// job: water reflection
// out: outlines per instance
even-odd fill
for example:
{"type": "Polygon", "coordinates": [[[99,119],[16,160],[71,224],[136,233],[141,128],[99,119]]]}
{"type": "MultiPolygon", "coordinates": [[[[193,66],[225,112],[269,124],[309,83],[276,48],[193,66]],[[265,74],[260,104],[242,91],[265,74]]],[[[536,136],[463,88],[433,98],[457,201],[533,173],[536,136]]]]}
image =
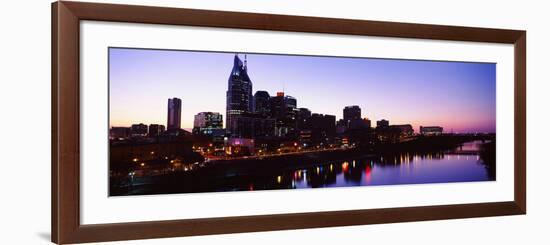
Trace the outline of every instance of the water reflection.
{"type": "Polygon", "coordinates": [[[481,181],[495,180],[495,143],[471,142],[451,150],[435,152],[403,152],[396,154],[391,153],[372,155],[366,155],[362,157],[325,162],[289,162],[279,166],[267,165],[260,167],[251,163],[248,167],[234,168],[230,165],[218,165],[211,168],[201,168],[196,171],[176,172],[166,176],[154,177],[138,179],[130,186],[118,191],[130,195],[160,193],[185,193],[198,192],[284,189],[384,185],[481,181]]]}
{"type": "Polygon", "coordinates": [[[440,183],[495,180],[493,176],[489,173],[483,160],[478,153],[472,153],[479,150],[480,142],[473,142],[451,151],[443,152],[386,154],[375,157],[345,160],[333,162],[315,164],[309,167],[285,171],[276,176],[276,186],[267,189],[293,188],[308,188],[376,185],[406,184],[429,183],[440,183]]]}

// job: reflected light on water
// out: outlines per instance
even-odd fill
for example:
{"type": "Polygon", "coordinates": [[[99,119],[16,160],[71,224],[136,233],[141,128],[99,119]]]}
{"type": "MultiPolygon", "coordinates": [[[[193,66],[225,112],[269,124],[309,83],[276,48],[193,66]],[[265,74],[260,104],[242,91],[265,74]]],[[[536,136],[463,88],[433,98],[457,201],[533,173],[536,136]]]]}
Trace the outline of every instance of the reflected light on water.
{"type": "MultiPolygon", "coordinates": [[[[242,190],[289,189],[354,186],[429,183],[439,183],[495,180],[488,176],[484,158],[477,154],[465,151],[458,153],[453,152],[411,153],[402,152],[395,154],[388,153],[383,155],[369,155],[353,158],[323,162],[314,162],[314,160],[290,163],[276,172],[270,172],[266,174],[255,174],[237,176],[231,175],[231,181],[223,182],[223,189],[218,187],[213,184],[211,188],[215,190],[242,190]]],[[[170,166],[183,168],[187,166],[173,160],[170,166]]],[[[148,164],[140,169],[149,168],[148,164]]],[[[193,170],[188,172],[193,175],[193,170]]],[[[142,162],[138,161],[137,166],[142,162]]]]}
{"type": "Polygon", "coordinates": [[[342,163],[342,169],[345,173],[346,172],[349,170],[349,163],[346,161],[342,163]]]}
{"type": "MultiPolygon", "coordinates": [[[[438,183],[470,181],[486,181],[491,179],[487,177],[486,171],[484,165],[478,163],[483,161],[478,154],[470,154],[462,153],[458,154],[439,152],[433,152],[431,153],[401,153],[393,155],[389,154],[383,156],[345,160],[338,162],[330,162],[313,165],[311,167],[293,171],[287,174],[282,173],[282,176],[291,176],[291,182],[285,184],[292,188],[310,188],[340,186],[385,185],[389,184],[438,183]],[[306,173],[309,169],[311,176],[307,178],[306,173]]],[[[283,180],[278,178],[278,183],[284,184],[283,180]]]]}
{"type": "Polygon", "coordinates": [[[372,181],[371,180],[372,176],[371,177],[372,171],[372,166],[370,165],[366,165],[365,170],[365,183],[368,184],[372,181]]]}

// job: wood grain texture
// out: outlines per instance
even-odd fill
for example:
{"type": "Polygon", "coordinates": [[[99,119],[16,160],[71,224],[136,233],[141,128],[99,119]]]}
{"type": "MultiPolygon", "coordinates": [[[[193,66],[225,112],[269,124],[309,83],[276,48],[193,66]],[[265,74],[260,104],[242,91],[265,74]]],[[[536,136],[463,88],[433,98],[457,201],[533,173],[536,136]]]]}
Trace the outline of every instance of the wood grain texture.
{"type": "Polygon", "coordinates": [[[81,19],[86,20],[111,21],[122,22],[196,26],[279,31],[302,32],[353,35],[361,35],[391,37],[432,39],[443,40],[468,41],[506,43],[513,43],[521,36],[521,31],[500,29],[479,28],[455,26],[435,25],[344,19],[296,16],[219,11],[158,7],[110,4],[102,4],[75,2],[63,2],[71,11],[81,19]]]}
{"type": "Polygon", "coordinates": [[[526,31],[434,25],[310,17],[169,8],[73,2],[63,1],[52,4],[52,189],[52,241],[60,244],[199,235],[341,226],[432,220],[522,214],[526,213],[526,147],[525,138],[526,116],[526,31]],[[505,202],[359,210],[218,218],[89,225],[80,225],[79,160],[80,156],[79,117],[79,25],[81,20],[113,21],[122,22],[263,30],[388,37],[502,43],[514,44],[515,56],[515,155],[514,159],[515,169],[514,201],[505,202]]]}
{"type": "Polygon", "coordinates": [[[53,81],[55,94],[52,110],[56,112],[52,117],[54,123],[52,132],[56,141],[53,148],[57,152],[51,153],[55,158],[53,163],[55,174],[52,178],[55,185],[52,199],[56,206],[52,206],[52,215],[57,215],[53,218],[57,224],[56,234],[52,229],[52,237],[60,243],[70,240],[76,241],[72,236],[76,234],[80,226],[79,215],[79,143],[79,69],[79,19],[60,1],[53,7],[56,11],[54,14],[56,26],[55,37],[57,41],[54,55],[56,63],[52,64],[57,81],[53,81]]]}
{"type": "Polygon", "coordinates": [[[58,104],[57,100],[59,96],[57,90],[58,85],[57,66],[58,62],[57,33],[58,29],[57,26],[58,22],[57,15],[58,6],[55,2],[52,6],[51,17],[52,18],[51,25],[51,238],[53,242],[58,242],[58,236],[58,186],[58,139],[57,130],[58,120],[58,110],[57,106],[58,104]]]}
{"type": "Polygon", "coordinates": [[[515,64],[514,73],[515,76],[514,81],[515,86],[514,91],[515,94],[514,99],[514,111],[515,115],[514,126],[515,133],[514,152],[514,175],[515,179],[514,186],[514,198],[516,203],[525,215],[526,211],[526,32],[522,32],[522,34],[516,41],[514,45],[514,66],[515,64]]]}

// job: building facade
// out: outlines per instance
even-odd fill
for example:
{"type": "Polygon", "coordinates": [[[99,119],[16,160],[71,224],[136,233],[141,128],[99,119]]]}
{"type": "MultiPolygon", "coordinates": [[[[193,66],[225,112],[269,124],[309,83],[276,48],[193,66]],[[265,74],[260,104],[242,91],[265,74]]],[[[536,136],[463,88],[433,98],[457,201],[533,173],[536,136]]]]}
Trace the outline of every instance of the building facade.
{"type": "Polygon", "coordinates": [[[245,113],[235,117],[231,117],[230,122],[231,128],[226,128],[231,132],[231,136],[235,138],[248,138],[250,139],[255,138],[270,137],[274,135],[275,129],[275,119],[271,118],[266,118],[254,113],[245,113]]]}
{"type": "Polygon", "coordinates": [[[343,119],[345,123],[349,126],[350,122],[354,120],[360,120],[361,118],[361,109],[359,106],[355,105],[351,106],[346,106],[343,110],[343,119]]]}
{"type": "Polygon", "coordinates": [[[151,137],[156,137],[162,135],[165,131],[165,126],[163,125],[155,124],[151,124],[149,125],[149,129],[148,136],[151,137]]]}
{"type": "Polygon", "coordinates": [[[254,112],[265,117],[269,117],[271,113],[270,106],[270,96],[268,92],[266,91],[257,91],[254,95],[254,112]]]}
{"type": "Polygon", "coordinates": [[[351,130],[366,129],[370,129],[371,127],[371,122],[369,119],[365,118],[364,119],[358,118],[360,119],[352,119],[348,121],[348,129],[351,130]]]}
{"type": "Polygon", "coordinates": [[[223,130],[223,117],[220,113],[214,112],[201,112],[194,116],[194,122],[193,133],[198,134],[211,135],[215,133],[218,134],[223,130]]]}
{"type": "Polygon", "coordinates": [[[296,120],[297,130],[300,130],[305,129],[306,124],[306,120],[311,117],[311,112],[309,109],[305,108],[298,108],[296,114],[296,120]]]}
{"type": "Polygon", "coordinates": [[[420,126],[420,133],[421,135],[430,136],[440,135],[443,134],[443,127],[437,126],[420,126]]]}
{"type": "Polygon", "coordinates": [[[233,124],[237,121],[233,119],[245,113],[253,112],[252,82],[247,73],[246,55],[245,58],[245,62],[241,61],[237,54],[234,56],[234,63],[228,81],[228,89],[226,93],[226,128],[229,130],[236,128],[233,124]]]}
{"type": "Polygon", "coordinates": [[[331,143],[336,135],[336,117],[333,115],[326,115],[314,113],[306,121],[306,126],[307,130],[309,130],[311,134],[310,139],[312,143],[318,145],[331,143]]]}
{"type": "Polygon", "coordinates": [[[167,129],[170,130],[176,130],[181,129],[181,115],[182,103],[181,99],[177,98],[172,98],[168,99],[168,108],[167,125],[167,129]]]}
{"type": "Polygon", "coordinates": [[[194,127],[203,128],[223,128],[223,117],[220,113],[216,112],[201,112],[194,116],[194,127]]]}
{"type": "Polygon", "coordinates": [[[130,136],[133,137],[146,137],[148,134],[148,126],[142,123],[138,124],[135,124],[131,125],[130,132],[130,136]]]}
{"type": "Polygon", "coordinates": [[[283,137],[291,135],[297,132],[297,122],[296,118],[299,110],[297,107],[297,101],[295,97],[289,96],[285,96],[284,92],[277,92],[276,96],[270,98],[270,104],[271,116],[275,121],[275,135],[279,137],[283,137]]]}
{"type": "Polygon", "coordinates": [[[109,134],[109,138],[113,140],[118,140],[125,139],[129,137],[130,137],[130,128],[126,127],[111,127],[109,134]]]}
{"type": "Polygon", "coordinates": [[[389,121],[387,120],[383,119],[378,121],[377,122],[377,128],[380,127],[389,127],[389,121]]]}
{"type": "Polygon", "coordinates": [[[400,125],[392,125],[392,127],[395,127],[399,129],[400,131],[401,137],[405,137],[412,136],[414,134],[414,130],[412,126],[413,125],[407,124],[404,124],[400,125]]]}

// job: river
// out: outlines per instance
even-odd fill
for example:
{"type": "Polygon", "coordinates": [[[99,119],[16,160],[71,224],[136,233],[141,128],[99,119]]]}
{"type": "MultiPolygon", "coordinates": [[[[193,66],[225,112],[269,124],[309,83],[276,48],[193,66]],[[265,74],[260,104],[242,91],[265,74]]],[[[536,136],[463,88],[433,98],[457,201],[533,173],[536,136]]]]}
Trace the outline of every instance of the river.
{"type": "Polygon", "coordinates": [[[461,147],[451,151],[443,152],[420,154],[403,153],[394,155],[390,155],[341,161],[329,162],[310,167],[284,171],[271,177],[273,181],[260,181],[250,183],[249,189],[259,188],[264,189],[297,188],[295,189],[308,188],[384,185],[434,183],[464,182],[479,181],[488,181],[492,180],[482,160],[477,152],[482,142],[478,141],[464,143],[461,147]],[[269,182],[273,184],[270,188],[269,182]]]}
{"type": "Polygon", "coordinates": [[[214,177],[206,174],[180,175],[169,178],[163,178],[152,183],[133,187],[125,193],[118,193],[114,195],[123,195],[204,192],[285,189],[362,186],[409,184],[490,181],[495,179],[489,173],[487,166],[479,154],[482,141],[472,141],[454,149],[446,151],[426,153],[410,153],[390,154],[310,164],[291,164],[290,166],[308,166],[306,167],[288,167],[274,171],[250,174],[235,174],[226,172],[225,176],[214,177]]]}

